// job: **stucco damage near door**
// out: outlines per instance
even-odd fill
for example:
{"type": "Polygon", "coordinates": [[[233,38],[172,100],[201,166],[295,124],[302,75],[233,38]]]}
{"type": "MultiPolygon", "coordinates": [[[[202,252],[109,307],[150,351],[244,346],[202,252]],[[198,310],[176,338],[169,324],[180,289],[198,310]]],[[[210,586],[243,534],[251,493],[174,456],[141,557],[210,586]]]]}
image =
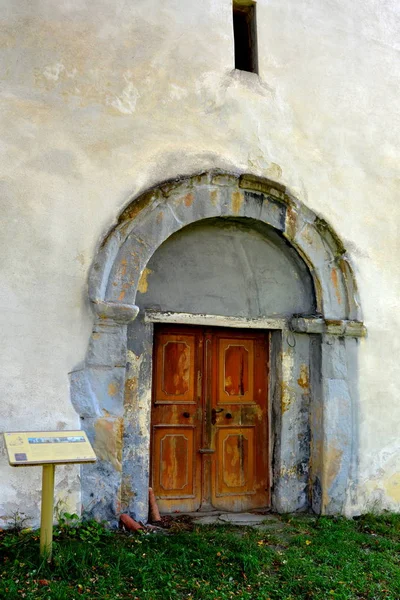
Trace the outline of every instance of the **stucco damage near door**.
{"type": "Polygon", "coordinates": [[[70,374],[72,401],[100,459],[97,465],[82,467],[83,505],[95,515],[113,520],[121,510],[128,510],[137,518],[146,520],[148,479],[153,325],[143,309],[192,313],[194,325],[204,312],[225,318],[225,327],[236,317],[252,320],[270,318],[272,353],[273,488],[273,508],[278,511],[301,510],[309,506],[321,513],[351,512],[351,483],[356,480],[356,457],[354,441],[357,435],[357,338],[365,334],[352,270],[345,249],[328,224],[286,192],[282,185],[258,177],[218,172],[210,172],[164,183],[132,201],[102,245],[91,272],[89,294],[95,317],[84,368],[70,374]],[[195,236],[207,244],[216,243],[214,257],[223,238],[230,238],[229,244],[237,244],[233,251],[240,273],[235,281],[231,271],[220,286],[216,285],[220,270],[215,264],[204,269],[195,236]],[[208,275],[214,298],[195,290],[199,277],[203,284],[208,275]],[[172,285],[174,268],[181,269],[180,286],[172,285]],[[233,298],[228,285],[240,286],[240,294],[233,298]],[[183,246],[189,251],[185,258],[178,249],[183,246]],[[188,274],[193,269],[193,285],[188,274]]]}

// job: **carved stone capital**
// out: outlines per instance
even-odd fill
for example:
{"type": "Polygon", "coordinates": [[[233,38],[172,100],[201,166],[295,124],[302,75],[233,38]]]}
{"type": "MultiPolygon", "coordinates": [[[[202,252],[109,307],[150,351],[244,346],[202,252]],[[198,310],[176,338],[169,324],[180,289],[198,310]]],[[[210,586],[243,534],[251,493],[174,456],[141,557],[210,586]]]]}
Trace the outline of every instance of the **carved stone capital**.
{"type": "Polygon", "coordinates": [[[293,317],[290,321],[290,326],[291,330],[298,333],[317,334],[326,334],[350,337],[366,337],[366,328],[362,321],[334,319],[325,319],[321,317],[316,318],[298,317],[293,317]]]}
{"type": "Polygon", "coordinates": [[[97,300],[98,301],[92,301],[92,307],[94,312],[99,320],[111,320],[121,324],[127,324],[135,319],[139,312],[139,307],[135,305],[97,300]]]}

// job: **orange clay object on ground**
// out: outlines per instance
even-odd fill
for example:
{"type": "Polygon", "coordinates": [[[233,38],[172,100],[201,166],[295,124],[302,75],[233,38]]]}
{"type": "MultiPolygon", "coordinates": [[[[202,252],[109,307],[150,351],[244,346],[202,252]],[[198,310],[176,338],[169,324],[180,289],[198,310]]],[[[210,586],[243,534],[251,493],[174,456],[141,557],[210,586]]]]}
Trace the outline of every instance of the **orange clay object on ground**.
{"type": "Polygon", "coordinates": [[[150,521],[153,522],[160,522],[161,518],[157,504],[157,503],[153,489],[150,486],[149,491],[149,511],[150,521]]]}
{"type": "Polygon", "coordinates": [[[128,515],[123,513],[120,517],[120,522],[126,529],[130,531],[134,531],[143,530],[144,528],[143,526],[128,515]]]}

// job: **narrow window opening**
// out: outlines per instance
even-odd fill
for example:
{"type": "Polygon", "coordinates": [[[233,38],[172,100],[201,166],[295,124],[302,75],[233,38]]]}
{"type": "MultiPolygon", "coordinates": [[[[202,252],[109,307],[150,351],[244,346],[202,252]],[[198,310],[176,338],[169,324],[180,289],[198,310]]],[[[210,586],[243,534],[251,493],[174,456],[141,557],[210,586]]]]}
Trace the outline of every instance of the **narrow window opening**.
{"type": "Polygon", "coordinates": [[[238,2],[233,2],[233,22],[234,34],[235,56],[235,69],[251,72],[258,73],[257,54],[256,23],[256,6],[252,3],[243,4],[238,2]]]}

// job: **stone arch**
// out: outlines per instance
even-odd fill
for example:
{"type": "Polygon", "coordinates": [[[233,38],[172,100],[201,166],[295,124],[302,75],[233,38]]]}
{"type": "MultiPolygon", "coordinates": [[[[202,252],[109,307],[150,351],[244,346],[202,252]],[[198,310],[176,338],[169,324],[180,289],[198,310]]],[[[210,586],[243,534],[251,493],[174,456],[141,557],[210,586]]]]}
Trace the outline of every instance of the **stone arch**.
{"type": "Polygon", "coordinates": [[[95,314],[95,321],[84,368],[70,374],[72,401],[82,420],[82,425],[93,441],[99,460],[96,465],[82,467],[83,504],[96,515],[113,520],[120,510],[128,510],[138,518],[145,519],[147,514],[149,412],[151,393],[151,366],[152,322],[137,313],[136,294],[148,262],[155,252],[171,235],[192,224],[206,219],[237,218],[264,224],[277,232],[293,247],[309,269],[315,290],[316,311],[314,315],[294,315],[274,321],[264,314],[262,321],[251,326],[273,329],[274,351],[272,358],[276,375],[273,391],[274,432],[273,507],[281,512],[312,507],[317,512],[343,512],[349,501],[349,480],[354,479],[352,441],[356,432],[354,413],[357,392],[356,339],[365,334],[353,271],[345,249],[339,238],[328,224],[287,192],[284,186],[252,175],[239,175],[213,171],[163,183],[143,194],[128,205],[100,248],[89,278],[89,298],[95,314]],[[299,441],[293,442],[295,432],[299,441]]]}
{"type": "Polygon", "coordinates": [[[116,226],[108,236],[99,252],[91,272],[89,283],[89,299],[94,305],[104,302],[133,306],[141,274],[153,253],[171,234],[192,223],[204,219],[216,217],[244,217],[263,222],[280,232],[297,251],[308,266],[313,278],[316,292],[318,313],[329,319],[361,320],[359,301],[353,273],[345,248],[329,224],[289,194],[282,185],[258,177],[211,172],[202,175],[166,182],[144,193],[123,211],[116,226]]]}

